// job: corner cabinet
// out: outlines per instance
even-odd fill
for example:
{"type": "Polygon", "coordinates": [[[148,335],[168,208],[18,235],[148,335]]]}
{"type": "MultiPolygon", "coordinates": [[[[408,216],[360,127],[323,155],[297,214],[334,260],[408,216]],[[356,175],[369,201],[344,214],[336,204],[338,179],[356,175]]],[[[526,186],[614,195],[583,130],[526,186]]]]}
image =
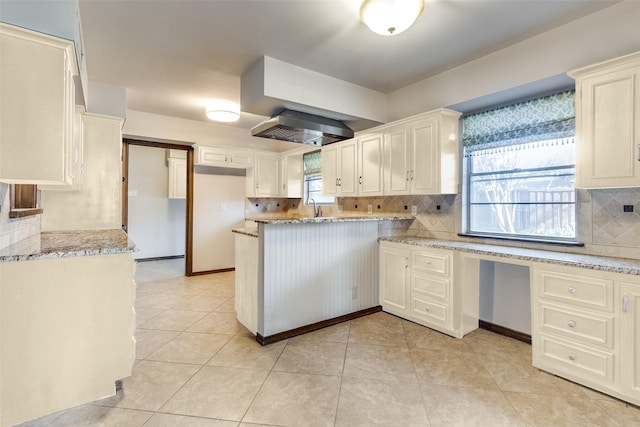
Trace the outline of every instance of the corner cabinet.
{"type": "Polygon", "coordinates": [[[0,182],[74,186],[74,172],[70,159],[75,159],[73,137],[75,98],[74,78],[78,73],[73,42],[0,23],[0,94],[0,182]]]}
{"type": "Polygon", "coordinates": [[[609,188],[640,187],[640,51],[636,53],[569,72],[568,74],[576,80],[576,137],[577,141],[576,188],[609,188]]]}
{"type": "Polygon", "coordinates": [[[456,194],[458,190],[458,161],[459,155],[458,132],[460,112],[444,109],[440,109],[397,122],[384,129],[383,169],[384,181],[384,195],[431,194],[456,194]]]}
{"type": "Polygon", "coordinates": [[[532,332],[533,366],[633,403],[640,404],[640,279],[633,276],[565,266],[545,264],[534,264],[532,278],[532,332]]]}

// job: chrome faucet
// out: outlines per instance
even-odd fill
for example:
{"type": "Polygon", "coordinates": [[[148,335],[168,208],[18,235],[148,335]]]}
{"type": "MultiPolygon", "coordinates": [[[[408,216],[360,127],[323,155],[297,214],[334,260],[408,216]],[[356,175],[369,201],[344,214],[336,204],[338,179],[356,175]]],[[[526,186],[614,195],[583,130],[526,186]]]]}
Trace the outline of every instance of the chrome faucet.
{"type": "Polygon", "coordinates": [[[321,207],[319,207],[317,206],[315,201],[313,198],[309,198],[309,202],[313,203],[314,218],[315,217],[320,217],[322,216],[321,207]]]}

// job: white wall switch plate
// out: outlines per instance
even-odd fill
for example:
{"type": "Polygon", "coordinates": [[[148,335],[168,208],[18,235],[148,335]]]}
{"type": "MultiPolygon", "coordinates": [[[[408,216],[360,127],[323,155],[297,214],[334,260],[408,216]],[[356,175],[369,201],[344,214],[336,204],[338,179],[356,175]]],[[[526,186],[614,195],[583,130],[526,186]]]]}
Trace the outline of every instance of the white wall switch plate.
{"type": "Polygon", "coordinates": [[[372,206],[370,203],[368,206],[368,213],[372,213],[373,211],[372,206]]]}
{"type": "Polygon", "coordinates": [[[128,190],[128,196],[130,197],[134,197],[138,196],[138,190],[134,189],[130,190],[128,190]]]}
{"type": "Polygon", "coordinates": [[[226,205],[227,204],[221,203],[219,208],[220,210],[220,212],[225,212],[227,210],[226,205]]]}
{"type": "Polygon", "coordinates": [[[412,215],[416,215],[417,213],[417,207],[416,205],[412,205],[411,208],[411,213],[412,215]]]}

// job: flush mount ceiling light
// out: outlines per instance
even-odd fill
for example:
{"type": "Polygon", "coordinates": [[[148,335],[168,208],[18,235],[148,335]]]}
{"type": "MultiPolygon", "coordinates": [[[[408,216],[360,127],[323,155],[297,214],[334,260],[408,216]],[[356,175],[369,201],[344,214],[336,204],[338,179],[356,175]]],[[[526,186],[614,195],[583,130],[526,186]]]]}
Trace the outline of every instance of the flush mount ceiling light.
{"type": "Polygon", "coordinates": [[[409,28],[423,11],[423,0],[365,0],[360,7],[360,19],[374,32],[381,35],[388,36],[399,34],[409,28]]]}
{"type": "Polygon", "coordinates": [[[236,103],[230,101],[224,100],[214,100],[207,104],[206,109],[206,114],[209,119],[214,121],[225,122],[230,122],[237,121],[240,117],[240,106],[236,103]]]}

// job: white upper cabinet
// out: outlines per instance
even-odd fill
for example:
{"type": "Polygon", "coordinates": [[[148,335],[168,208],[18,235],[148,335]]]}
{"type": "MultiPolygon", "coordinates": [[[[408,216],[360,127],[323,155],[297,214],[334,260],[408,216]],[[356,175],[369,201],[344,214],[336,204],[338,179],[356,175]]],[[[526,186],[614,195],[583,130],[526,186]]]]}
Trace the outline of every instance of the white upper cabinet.
{"type": "Polygon", "coordinates": [[[410,130],[408,126],[401,125],[387,130],[384,135],[384,195],[403,195],[410,194],[411,188],[409,175],[411,170],[409,153],[411,145],[410,130]]]}
{"type": "Polygon", "coordinates": [[[77,103],[86,106],[88,102],[88,80],[82,27],[79,4],[79,0],[68,0],[66,1],[9,1],[2,2],[2,22],[37,32],[73,42],[75,53],[74,59],[79,78],[76,82],[81,86],[76,87],[77,103]]]}
{"type": "Polygon", "coordinates": [[[167,165],[168,167],[168,199],[186,199],[187,187],[187,151],[170,149],[168,153],[167,165]]]}
{"type": "Polygon", "coordinates": [[[576,188],[607,188],[640,187],[640,52],[623,57],[579,69],[568,73],[576,80],[576,145],[577,149],[576,172],[576,188]]]}
{"type": "Polygon", "coordinates": [[[357,159],[358,147],[356,139],[351,139],[342,142],[331,144],[322,148],[322,173],[323,195],[328,196],[340,197],[345,196],[354,196],[358,194],[358,182],[357,159]]]}
{"type": "Polygon", "coordinates": [[[248,168],[253,166],[254,158],[253,152],[249,150],[237,149],[225,147],[215,147],[198,145],[196,148],[194,165],[235,168],[248,168]]]}
{"type": "Polygon", "coordinates": [[[383,194],[382,158],[383,152],[383,137],[382,133],[374,133],[357,138],[358,183],[358,194],[361,196],[378,196],[383,194]]]}
{"type": "Polygon", "coordinates": [[[282,188],[282,196],[288,198],[301,198],[303,195],[303,154],[290,154],[282,156],[282,174],[283,179],[282,188]]]}
{"type": "Polygon", "coordinates": [[[383,163],[384,195],[423,194],[456,194],[458,190],[458,160],[459,156],[458,133],[458,121],[460,113],[451,110],[441,109],[395,123],[384,129],[384,158],[383,163]]]}
{"type": "Polygon", "coordinates": [[[255,163],[253,168],[247,169],[246,182],[246,187],[247,197],[279,197],[282,195],[281,188],[281,155],[273,153],[257,153],[255,156],[255,163]]]}
{"type": "Polygon", "coordinates": [[[70,187],[74,186],[77,170],[73,165],[78,156],[74,151],[74,137],[75,97],[73,77],[78,74],[73,43],[68,41],[0,23],[0,178],[1,182],[59,185],[70,187]]]}

